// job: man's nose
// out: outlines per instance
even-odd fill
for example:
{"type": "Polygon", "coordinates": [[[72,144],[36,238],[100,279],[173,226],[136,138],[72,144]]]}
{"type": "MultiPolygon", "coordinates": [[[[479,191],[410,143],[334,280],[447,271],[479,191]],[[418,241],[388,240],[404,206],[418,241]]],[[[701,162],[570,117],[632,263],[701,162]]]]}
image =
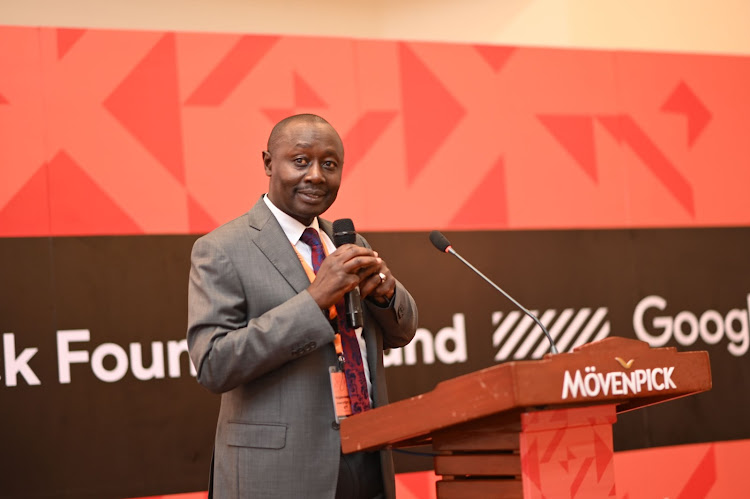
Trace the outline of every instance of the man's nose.
{"type": "Polygon", "coordinates": [[[322,168],[320,164],[317,160],[313,160],[311,163],[306,176],[307,179],[312,182],[320,182],[324,180],[322,168]]]}

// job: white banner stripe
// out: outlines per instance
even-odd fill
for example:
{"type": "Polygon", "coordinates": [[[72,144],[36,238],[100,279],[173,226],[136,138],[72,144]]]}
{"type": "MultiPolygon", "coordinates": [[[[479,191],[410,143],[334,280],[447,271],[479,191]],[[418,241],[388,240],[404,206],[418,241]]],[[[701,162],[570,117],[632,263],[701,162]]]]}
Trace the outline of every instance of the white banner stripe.
{"type": "MultiPolygon", "coordinates": [[[[574,313],[574,309],[569,308],[562,311],[562,312],[551,328],[548,327],[551,336],[555,341],[574,313]]],[[[549,345],[544,344],[540,344],[532,355],[532,358],[537,359],[542,358],[544,354],[549,350],[549,345]]]]}
{"type": "Polygon", "coordinates": [[[599,307],[590,320],[576,340],[571,348],[571,350],[588,342],[591,337],[600,325],[602,321],[606,316],[607,312],[607,308],[603,307],[599,307]]]}
{"type": "Polygon", "coordinates": [[[598,341],[604,338],[609,336],[610,332],[610,322],[606,321],[603,325],[601,329],[594,339],[592,340],[593,342],[598,341]]]}
{"type": "MultiPolygon", "coordinates": [[[[541,336],[545,336],[542,330],[538,325],[535,325],[521,346],[514,355],[514,359],[522,359],[526,357],[531,349],[537,342],[541,336]]],[[[543,315],[539,319],[542,324],[548,329],[550,323],[556,314],[556,310],[550,309],[545,311],[543,315]]],[[[543,342],[547,343],[546,337],[543,342]]],[[[533,310],[532,313],[537,314],[533,310]]]]}
{"type": "Polygon", "coordinates": [[[568,346],[580,329],[582,325],[590,315],[592,309],[584,308],[579,310],[574,319],[567,328],[560,341],[556,342],[558,350],[561,352],[566,352],[568,346]]]}
{"type": "MultiPolygon", "coordinates": [[[[508,332],[511,330],[520,317],[522,313],[519,311],[513,311],[508,313],[505,319],[500,324],[500,326],[493,334],[492,342],[494,347],[498,347],[503,341],[508,332]]],[[[494,314],[493,317],[494,320],[494,314]]]]}
{"type": "Polygon", "coordinates": [[[530,327],[535,324],[532,319],[524,314],[517,327],[514,329],[509,338],[502,347],[495,358],[498,360],[498,356],[501,360],[507,359],[512,351],[513,351],[526,334],[530,327]]]}

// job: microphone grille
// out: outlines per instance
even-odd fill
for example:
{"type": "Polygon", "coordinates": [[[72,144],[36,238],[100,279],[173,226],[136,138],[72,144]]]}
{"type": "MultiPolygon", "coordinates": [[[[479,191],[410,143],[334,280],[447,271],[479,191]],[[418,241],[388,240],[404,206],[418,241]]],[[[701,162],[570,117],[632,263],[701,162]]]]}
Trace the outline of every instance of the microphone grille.
{"type": "Polygon", "coordinates": [[[442,252],[446,252],[451,245],[447,239],[440,231],[435,230],[430,233],[429,238],[432,243],[438,250],[442,252]]]}
{"type": "Polygon", "coordinates": [[[334,241],[333,241],[336,246],[340,246],[344,244],[352,244],[356,243],[356,233],[352,219],[344,218],[346,219],[339,219],[333,222],[334,241]]]}

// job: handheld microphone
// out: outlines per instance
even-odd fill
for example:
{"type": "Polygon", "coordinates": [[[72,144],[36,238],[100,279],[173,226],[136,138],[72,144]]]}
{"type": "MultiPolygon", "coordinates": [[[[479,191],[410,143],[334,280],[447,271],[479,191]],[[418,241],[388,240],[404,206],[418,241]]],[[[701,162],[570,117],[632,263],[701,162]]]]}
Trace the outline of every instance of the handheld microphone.
{"type": "Polygon", "coordinates": [[[558,350],[549,332],[537,317],[519,303],[513,298],[457,253],[452,247],[450,243],[443,234],[436,230],[431,232],[429,237],[431,242],[439,251],[452,254],[497,290],[501,293],[517,307],[533,320],[535,321],[545,334],[550,344],[550,350],[552,354],[557,354],[558,350]]]}
{"type": "MultiPolygon", "coordinates": [[[[347,324],[350,328],[355,329],[363,326],[363,313],[360,292],[358,286],[351,291],[346,293],[344,297],[345,311],[347,324]]],[[[356,244],[356,233],[352,219],[340,219],[333,222],[333,242],[337,247],[346,244],[356,244]]]]}

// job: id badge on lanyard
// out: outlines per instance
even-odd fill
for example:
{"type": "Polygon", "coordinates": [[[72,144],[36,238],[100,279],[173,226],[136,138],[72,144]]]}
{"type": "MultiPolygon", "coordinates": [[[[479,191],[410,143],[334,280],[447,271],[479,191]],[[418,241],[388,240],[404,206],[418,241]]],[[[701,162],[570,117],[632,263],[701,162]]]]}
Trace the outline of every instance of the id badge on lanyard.
{"type": "MultiPolygon", "coordinates": [[[[334,341],[335,350],[337,355],[337,366],[329,366],[329,374],[333,399],[334,411],[337,423],[352,414],[351,403],[347,386],[345,375],[343,371],[344,361],[343,349],[341,343],[340,335],[337,331],[334,341]]],[[[315,278],[315,273],[293,245],[293,247],[299,258],[307,275],[311,283],[315,278]]],[[[335,306],[331,306],[329,310],[329,319],[334,320],[337,316],[337,312],[335,306]]],[[[327,248],[323,245],[324,250],[327,257],[327,248]]]]}

